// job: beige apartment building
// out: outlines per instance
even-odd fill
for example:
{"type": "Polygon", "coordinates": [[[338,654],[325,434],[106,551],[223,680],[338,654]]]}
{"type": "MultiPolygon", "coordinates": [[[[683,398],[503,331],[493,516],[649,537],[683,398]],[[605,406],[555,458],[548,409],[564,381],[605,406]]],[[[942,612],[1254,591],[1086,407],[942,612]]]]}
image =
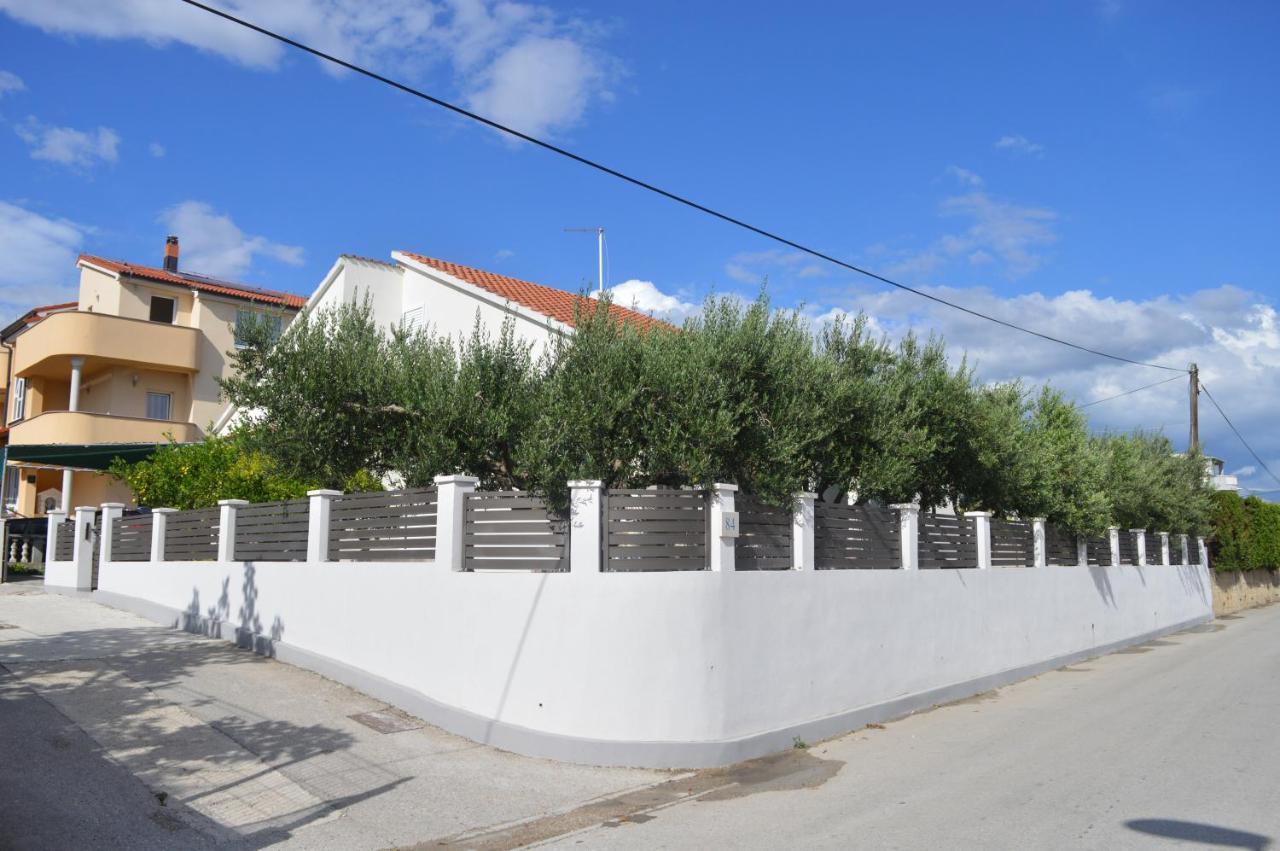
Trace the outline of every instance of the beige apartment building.
{"type": "Polygon", "coordinates": [[[163,267],[150,267],[88,255],[78,257],[79,297],[76,302],[35,308],[0,332],[0,358],[6,403],[3,495],[7,515],[38,517],[50,510],[115,501],[132,504],[132,493],[103,473],[113,458],[141,459],[169,440],[192,442],[200,440],[222,411],[217,379],[228,374],[237,340],[236,327],[254,313],[276,316],[282,329],[305,303],[304,297],[246,286],[179,270],[178,238],[167,238],[163,267]]]}

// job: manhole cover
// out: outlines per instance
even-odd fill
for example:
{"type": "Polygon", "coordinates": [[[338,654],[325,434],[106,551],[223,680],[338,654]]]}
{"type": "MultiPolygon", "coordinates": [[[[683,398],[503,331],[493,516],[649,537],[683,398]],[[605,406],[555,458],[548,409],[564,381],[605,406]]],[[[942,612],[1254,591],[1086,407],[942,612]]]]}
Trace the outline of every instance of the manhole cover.
{"type": "Polygon", "coordinates": [[[387,709],[351,715],[350,718],[380,733],[394,733],[420,729],[424,726],[423,722],[396,709],[387,709]]]}

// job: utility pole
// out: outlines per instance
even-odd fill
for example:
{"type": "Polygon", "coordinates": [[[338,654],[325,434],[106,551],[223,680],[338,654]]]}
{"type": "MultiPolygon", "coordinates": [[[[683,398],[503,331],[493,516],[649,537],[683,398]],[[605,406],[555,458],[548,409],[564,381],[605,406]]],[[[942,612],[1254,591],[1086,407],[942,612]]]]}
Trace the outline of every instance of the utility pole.
{"type": "Polygon", "coordinates": [[[602,294],[605,286],[604,277],[604,238],[605,228],[601,227],[587,228],[575,228],[565,227],[564,232],[578,232],[589,233],[593,232],[597,234],[598,272],[598,293],[602,294]]]}
{"type": "Polygon", "coordinates": [[[1189,389],[1189,406],[1190,422],[1189,445],[1188,452],[1195,453],[1200,447],[1198,423],[1198,403],[1199,387],[1198,366],[1193,362],[1189,367],[1190,384],[1189,389]]]}

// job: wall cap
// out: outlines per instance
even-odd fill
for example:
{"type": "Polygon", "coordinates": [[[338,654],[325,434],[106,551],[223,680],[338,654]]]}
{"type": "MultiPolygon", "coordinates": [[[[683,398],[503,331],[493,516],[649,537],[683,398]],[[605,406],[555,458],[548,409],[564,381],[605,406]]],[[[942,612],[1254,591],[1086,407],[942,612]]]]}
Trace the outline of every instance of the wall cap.
{"type": "Polygon", "coordinates": [[[339,496],[344,495],[344,492],[340,490],[330,489],[316,489],[307,491],[306,494],[308,497],[319,496],[339,496]]]}
{"type": "Polygon", "coordinates": [[[102,503],[100,507],[104,509],[113,508],[119,508],[123,509],[125,506],[125,504],[120,502],[110,502],[106,503],[102,503]]]}
{"type": "Polygon", "coordinates": [[[180,510],[175,508],[169,507],[159,507],[157,508],[152,508],[151,511],[152,514],[160,514],[175,513],[180,510]]]}
{"type": "Polygon", "coordinates": [[[914,503],[900,503],[898,504],[892,504],[888,506],[891,509],[901,511],[909,511],[920,512],[920,506],[914,503]]]}
{"type": "Polygon", "coordinates": [[[566,483],[568,487],[574,489],[603,489],[604,485],[603,480],[571,480],[566,483]]]}
{"type": "Polygon", "coordinates": [[[989,511],[966,511],[962,516],[969,517],[985,517],[989,518],[993,516],[993,512],[989,511]]]}
{"type": "Polygon", "coordinates": [[[719,492],[736,492],[740,489],[738,485],[730,483],[722,483],[718,482],[712,484],[712,490],[719,492]]]}
{"type": "Polygon", "coordinates": [[[238,499],[225,499],[217,501],[219,506],[237,506],[250,504],[248,500],[238,499]]]}
{"type": "Polygon", "coordinates": [[[479,477],[464,475],[439,475],[434,477],[433,482],[438,485],[447,484],[479,484],[479,477]]]}

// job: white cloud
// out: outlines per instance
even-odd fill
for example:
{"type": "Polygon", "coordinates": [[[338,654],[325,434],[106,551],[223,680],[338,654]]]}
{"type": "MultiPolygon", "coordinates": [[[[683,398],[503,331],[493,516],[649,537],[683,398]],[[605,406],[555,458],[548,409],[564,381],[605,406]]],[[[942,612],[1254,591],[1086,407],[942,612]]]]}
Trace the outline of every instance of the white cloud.
{"type": "MultiPolygon", "coordinates": [[[[453,72],[458,92],[468,104],[497,120],[534,134],[555,132],[577,124],[592,103],[610,98],[608,83],[614,75],[614,61],[592,47],[601,29],[558,13],[548,6],[504,0],[377,0],[293,0],[265,3],[248,0],[224,0],[216,4],[233,14],[298,39],[340,58],[418,80],[443,64],[453,72]]],[[[94,0],[0,0],[0,9],[16,19],[54,34],[115,39],[140,39],[158,48],[178,43],[219,55],[250,69],[277,69],[289,53],[279,43],[174,0],[118,0],[109,4],[94,0]]],[[[329,63],[321,63],[326,72],[342,77],[346,72],[329,63]]]]}
{"type": "Polygon", "coordinates": [[[976,188],[983,186],[984,181],[981,176],[970,170],[953,165],[949,165],[946,170],[947,174],[963,185],[976,188]]]}
{"type": "Polygon", "coordinates": [[[498,250],[495,254],[495,260],[499,261],[503,261],[514,257],[516,253],[514,250],[504,248],[498,250]]]}
{"type": "Polygon", "coordinates": [[[922,251],[899,255],[884,266],[885,273],[891,276],[917,280],[934,273],[953,261],[963,260],[974,266],[984,266],[998,262],[1004,275],[1012,279],[1020,278],[1036,270],[1044,261],[1043,250],[1058,241],[1054,225],[1058,214],[1047,208],[1023,205],[995,198],[982,190],[947,198],[940,203],[939,212],[944,218],[964,220],[968,226],[960,232],[944,234],[922,251]]]}
{"type": "Polygon", "coordinates": [[[687,317],[697,312],[699,305],[684,301],[677,296],[662,292],[653,282],[635,279],[631,279],[608,289],[614,304],[634,309],[676,324],[680,323],[687,317]]]}
{"type": "Polygon", "coordinates": [[[1043,145],[1036,143],[1021,135],[1006,135],[995,141],[995,148],[1009,150],[1018,153],[1037,157],[1042,156],[1045,150],[1043,145]]]}
{"type": "Polygon", "coordinates": [[[228,215],[217,213],[209,204],[189,199],[163,212],[159,219],[170,231],[180,237],[183,269],[198,273],[231,278],[236,278],[247,272],[256,258],[263,257],[294,266],[304,263],[304,253],[301,247],[273,242],[265,237],[245,234],[228,215]]]}
{"type": "Polygon", "coordinates": [[[148,150],[151,156],[155,158],[163,158],[167,152],[166,148],[162,144],[155,142],[151,142],[148,147],[148,150]]]}
{"type": "Polygon", "coordinates": [[[9,71],[0,70],[0,97],[12,92],[18,92],[26,90],[25,84],[21,78],[9,71]]]}
{"type": "Polygon", "coordinates": [[[31,148],[31,157],[78,169],[86,169],[101,163],[113,163],[117,162],[120,137],[114,129],[99,126],[95,131],[82,131],[67,127],[59,127],[42,124],[34,116],[30,116],[15,127],[16,132],[31,148]]]}
{"type": "Polygon", "coordinates": [[[32,307],[44,304],[74,300],[78,291],[78,277],[74,265],[88,228],[66,219],[48,217],[13,204],[0,201],[0,256],[5,259],[0,265],[0,309],[8,322],[32,307]]]}
{"type": "Polygon", "coordinates": [[[799,251],[776,249],[768,249],[754,252],[741,252],[730,258],[725,268],[726,274],[735,281],[758,286],[772,273],[782,273],[804,279],[809,279],[825,277],[830,273],[824,263],[811,256],[799,251]]]}

